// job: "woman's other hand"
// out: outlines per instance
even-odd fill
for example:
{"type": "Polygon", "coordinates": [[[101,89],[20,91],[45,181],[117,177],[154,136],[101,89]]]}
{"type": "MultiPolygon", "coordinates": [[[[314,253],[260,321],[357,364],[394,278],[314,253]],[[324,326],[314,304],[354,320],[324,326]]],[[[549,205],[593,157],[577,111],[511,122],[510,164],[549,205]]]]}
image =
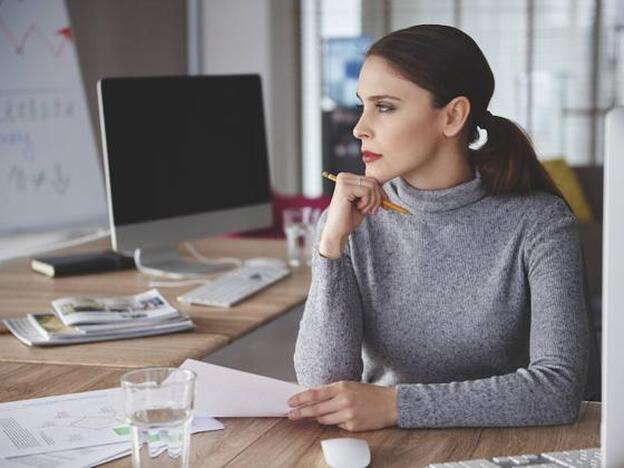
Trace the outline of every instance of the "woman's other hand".
{"type": "Polygon", "coordinates": [[[339,258],[342,254],[349,234],[360,224],[364,216],[377,213],[385,196],[378,182],[375,178],[342,172],[338,174],[335,189],[329,206],[327,219],[321,237],[319,248],[320,253],[327,258],[339,258]]]}
{"type": "Polygon", "coordinates": [[[397,425],[398,417],[396,399],[396,388],[349,381],[342,381],[332,384],[310,389],[295,395],[289,399],[288,403],[292,408],[288,415],[289,419],[294,420],[305,418],[315,418],[320,424],[335,425],[345,430],[355,432],[380,429],[397,425]]]}

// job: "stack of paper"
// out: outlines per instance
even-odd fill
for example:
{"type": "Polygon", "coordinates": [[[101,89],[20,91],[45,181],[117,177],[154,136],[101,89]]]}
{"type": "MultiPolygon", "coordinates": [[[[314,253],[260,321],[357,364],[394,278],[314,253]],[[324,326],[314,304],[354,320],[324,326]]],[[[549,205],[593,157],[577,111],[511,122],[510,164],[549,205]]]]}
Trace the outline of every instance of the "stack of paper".
{"type": "MultiPolygon", "coordinates": [[[[123,416],[121,388],[110,389],[0,404],[0,453],[4,460],[0,458],[0,467],[48,466],[61,467],[91,466],[130,454],[130,432],[123,416]]],[[[191,431],[193,433],[223,429],[223,425],[215,419],[202,415],[195,410],[191,431]]]]}
{"type": "MultiPolygon", "coordinates": [[[[56,468],[92,466],[130,454],[130,431],[123,415],[122,392],[120,388],[102,390],[0,404],[0,466],[13,467],[52,466],[56,468]]],[[[192,433],[223,429],[223,425],[212,417],[285,417],[288,411],[287,399],[306,389],[295,384],[189,359],[183,363],[182,368],[193,370],[197,375],[192,433]]]]}
{"type": "Polygon", "coordinates": [[[26,317],[3,320],[7,327],[18,339],[28,345],[43,346],[112,340],[169,333],[190,329],[194,326],[191,319],[171,306],[167,302],[157,290],[155,289],[133,296],[100,298],[71,297],[58,299],[52,302],[53,312],[30,314],[26,317]]]}

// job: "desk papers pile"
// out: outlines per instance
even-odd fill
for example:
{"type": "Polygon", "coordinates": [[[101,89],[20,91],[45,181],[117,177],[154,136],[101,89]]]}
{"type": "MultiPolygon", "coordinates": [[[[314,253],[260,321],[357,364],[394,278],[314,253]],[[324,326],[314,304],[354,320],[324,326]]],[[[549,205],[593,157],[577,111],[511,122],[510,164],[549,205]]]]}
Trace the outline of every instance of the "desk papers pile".
{"type": "MultiPolygon", "coordinates": [[[[120,388],[109,389],[5,403],[0,404],[0,467],[22,468],[35,466],[61,468],[93,466],[130,454],[130,432],[123,415],[123,394],[120,388]]],[[[225,427],[213,417],[285,417],[288,411],[287,399],[306,389],[296,384],[190,359],[188,359],[179,367],[195,371],[197,376],[191,433],[220,430],[225,427]]]]}
{"type": "Polygon", "coordinates": [[[30,314],[26,317],[8,319],[4,320],[5,325],[19,340],[30,346],[46,346],[121,339],[170,333],[191,329],[194,327],[192,320],[171,306],[155,288],[133,296],[96,298],[76,297],[61,298],[52,302],[53,311],[49,312],[30,314]]]}
{"type": "MultiPolygon", "coordinates": [[[[51,466],[56,468],[69,467],[92,466],[130,454],[130,431],[123,416],[122,393],[120,388],[109,389],[59,396],[34,399],[0,404],[0,467],[51,466]]],[[[224,428],[219,421],[201,414],[195,409],[191,433],[219,430],[224,428]]]]}

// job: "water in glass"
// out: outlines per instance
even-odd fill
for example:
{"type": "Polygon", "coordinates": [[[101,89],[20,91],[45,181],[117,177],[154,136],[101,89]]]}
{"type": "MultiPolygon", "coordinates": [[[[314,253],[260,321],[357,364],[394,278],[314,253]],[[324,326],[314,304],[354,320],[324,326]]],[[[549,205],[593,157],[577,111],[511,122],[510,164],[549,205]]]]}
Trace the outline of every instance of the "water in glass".
{"type": "Polygon", "coordinates": [[[188,458],[190,451],[190,442],[191,412],[179,409],[163,408],[137,411],[129,418],[132,433],[133,453],[133,465],[143,467],[186,467],[189,463],[188,458]]]}

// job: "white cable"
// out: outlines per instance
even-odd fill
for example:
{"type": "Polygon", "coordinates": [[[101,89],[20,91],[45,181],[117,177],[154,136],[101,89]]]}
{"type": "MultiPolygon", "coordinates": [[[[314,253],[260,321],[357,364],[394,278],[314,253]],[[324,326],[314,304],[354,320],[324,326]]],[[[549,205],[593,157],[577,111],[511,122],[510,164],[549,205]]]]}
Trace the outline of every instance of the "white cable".
{"type": "Polygon", "coordinates": [[[185,242],[184,245],[188,252],[197,260],[202,263],[210,265],[229,264],[233,264],[239,267],[243,265],[243,261],[238,258],[232,257],[224,257],[213,259],[206,257],[200,253],[194,248],[190,242],[185,242]]]}

